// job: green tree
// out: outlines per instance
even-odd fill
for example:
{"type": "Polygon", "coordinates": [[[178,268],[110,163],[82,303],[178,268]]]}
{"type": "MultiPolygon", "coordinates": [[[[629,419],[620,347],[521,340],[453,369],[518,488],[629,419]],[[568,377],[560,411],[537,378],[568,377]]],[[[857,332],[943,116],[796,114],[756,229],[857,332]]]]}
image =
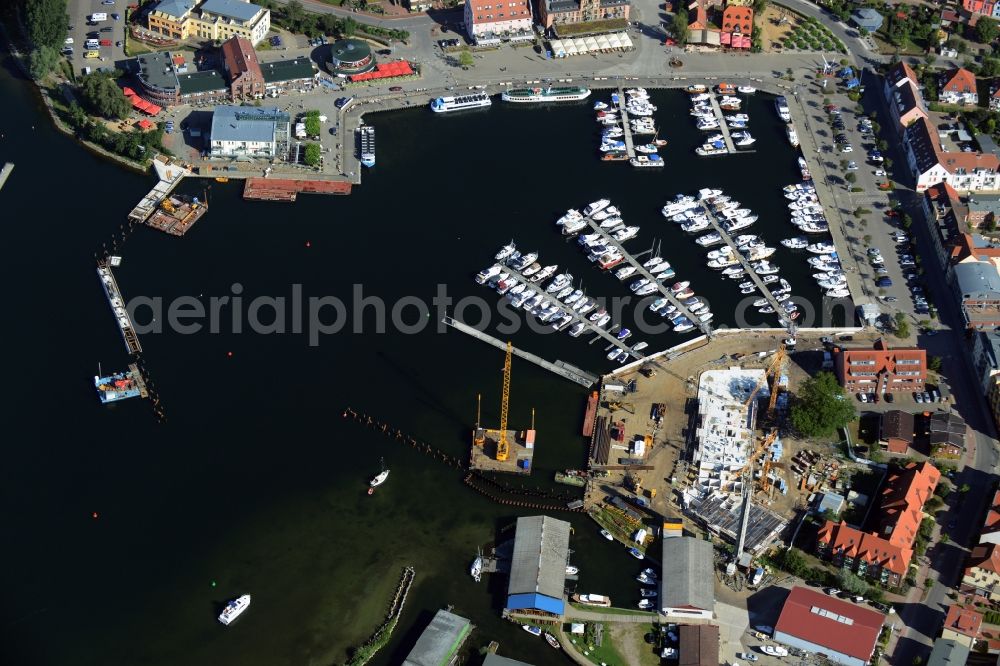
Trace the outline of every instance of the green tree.
{"type": "Polygon", "coordinates": [[[766,9],[769,3],[769,0],[753,0],[753,7],[755,16],[761,16],[766,9]]]}
{"type": "Polygon", "coordinates": [[[473,54],[471,52],[468,48],[463,48],[459,55],[459,63],[463,68],[467,68],[473,66],[474,62],[473,54]]]}
{"type": "Polygon", "coordinates": [[[992,58],[986,58],[983,62],[980,69],[980,75],[986,77],[995,77],[1000,75],[1000,59],[992,58]]]}
{"type": "Polygon", "coordinates": [[[66,36],[69,18],[66,11],[67,5],[66,0],[23,0],[23,6],[28,38],[36,48],[44,46],[57,49],[61,47],[66,36]]]}
{"type": "Polygon", "coordinates": [[[853,184],[857,181],[857,177],[855,173],[853,171],[849,171],[845,176],[845,180],[849,183],[853,184]]]}
{"type": "Polygon", "coordinates": [[[896,325],[894,334],[901,339],[909,338],[910,333],[909,323],[904,312],[897,312],[895,316],[895,323],[896,325]]]}
{"type": "Polygon", "coordinates": [[[321,149],[319,144],[313,143],[309,143],[305,146],[304,157],[304,161],[307,166],[315,166],[320,163],[321,155],[321,149]]]}
{"type": "Polygon", "coordinates": [[[29,57],[29,71],[31,75],[35,80],[39,80],[45,77],[56,67],[59,58],[59,54],[54,48],[43,45],[33,50],[29,57]]]}
{"type": "Polygon", "coordinates": [[[798,432],[807,437],[831,435],[839,428],[844,426],[854,418],[855,414],[854,408],[832,373],[820,372],[805,382],[791,410],[791,422],[798,432]]]}
{"type": "Polygon", "coordinates": [[[812,571],[801,551],[793,547],[791,547],[780,553],[775,559],[776,564],[789,573],[797,577],[804,578],[812,571]]]}
{"type": "Polygon", "coordinates": [[[351,17],[346,17],[341,24],[341,31],[344,36],[353,36],[358,30],[359,26],[358,22],[351,17]]]}
{"type": "Polygon", "coordinates": [[[68,110],[69,121],[73,127],[79,130],[85,126],[89,120],[85,111],[76,102],[72,102],[68,110]]]}
{"type": "Polygon", "coordinates": [[[937,372],[941,372],[942,362],[942,358],[939,356],[933,355],[928,358],[928,368],[932,371],[937,372]]]}
{"type": "Polygon", "coordinates": [[[976,38],[980,43],[989,44],[993,42],[1000,33],[1000,25],[997,20],[986,16],[981,16],[977,22],[974,30],[976,38]]]}
{"type": "Polygon", "coordinates": [[[321,127],[319,118],[320,114],[318,110],[312,110],[307,112],[304,121],[306,133],[311,137],[318,136],[321,132],[321,127]]]}
{"type": "Polygon", "coordinates": [[[838,586],[844,591],[852,595],[865,595],[869,589],[869,585],[857,575],[848,570],[842,570],[837,574],[838,586]]]}
{"type": "Polygon", "coordinates": [[[674,16],[672,23],[672,32],[677,43],[682,45],[687,43],[689,36],[689,16],[687,10],[684,6],[680,6],[674,16]]]}
{"type": "Polygon", "coordinates": [[[89,107],[97,114],[108,118],[123,119],[128,116],[131,106],[121,89],[110,76],[102,73],[96,73],[84,77],[80,87],[83,98],[89,107]]]}

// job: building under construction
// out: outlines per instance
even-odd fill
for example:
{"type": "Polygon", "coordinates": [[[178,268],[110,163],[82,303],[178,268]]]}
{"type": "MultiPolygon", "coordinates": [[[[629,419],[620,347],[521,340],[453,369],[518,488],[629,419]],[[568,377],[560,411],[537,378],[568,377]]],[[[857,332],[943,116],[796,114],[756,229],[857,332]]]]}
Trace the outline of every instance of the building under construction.
{"type": "Polygon", "coordinates": [[[470,468],[475,470],[524,474],[531,474],[535,442],[534,415],[533,411],[531,427],[522,431],[508,430],[508,413],[510,393],[510,381],[512,354],[512,345],[508,341],[503,374],[500,423],[498,428],[485,428],[481,422],[481,400],[477,395],[477,411],[475,427],[472,434],[472,443],[470,457],[470,468]]]}

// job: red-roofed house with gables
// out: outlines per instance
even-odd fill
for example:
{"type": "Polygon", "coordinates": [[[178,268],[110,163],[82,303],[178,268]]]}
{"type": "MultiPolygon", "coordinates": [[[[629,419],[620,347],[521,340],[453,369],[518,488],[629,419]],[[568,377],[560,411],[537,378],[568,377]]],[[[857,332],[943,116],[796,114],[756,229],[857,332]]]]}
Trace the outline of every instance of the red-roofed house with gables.
{"type": "Polygon", "coordinates": [[[964,571],[961,586],[961,591],[966,594],[971,593],[986,598],[995,603],[1000,601],[1000,545],[992,543],[975,547],[970,554],[967,566],[964,571]]]}
{"type": "Polygon", "coordinates": [[[846,391],[882,394],[887,392],[914,391],[923,391],[926,378],[926,351],[918,348],[889,348],[882,339],[878,339],[872,349],[852,348],[840,348],[834,350],[835,367],[839,381],[846,391]]]}
{"type": "Polygon", "coordinates": [[[465,0],[464,21],[468,36],[478,45],[498,44],[504,39],[530,35],[532,26],[532,16],[531,3],[527,0],[465,0]]]}
{"type": "Polygon", "coordinates": [[[983,620],[983,615],[972,608],[959,604],[953,604],[948,610],[942,632],[942,638],[954,640],[971,648],[979,635],[983,620]]]}
{"type": "Polygon", "coordinates": [[[980,535],[979,544],[1000,544],[1000,489],[994,495],[982,529],[980,535]]]}
{"type": "Polygon", "coordinates": [[[875,534],[868,534],[849,526],[845,522],[835,523],[828,521],[819,530],[817,538],[817,554],[822,558],[830,560],[835,566],[845,568],[889,588],[897,588],[901,586],[905,578],[913,553],[912,549],[896,546],[875,534]]]}
{"type": "Polygon", "coordinates": [[[919,80],[911,67],[904,62],[900,61],[887,72],[884,81],[884,95],[887,101],[887,105],[893,118],[896,122],[896,129],[898,133],[919,119],[927,117],[926,109],[919,88],[919,80]]]}
{"type": "Polygon", "coordinates": [[[915,180],[915,188],[919,193],[938,183],[946,182],[958,191],[994,191],[1000,189],[1000,158],[990,153],[947,151],[942,149],[936,130],[927,118],[920,118],[905,130],[903,141],[908,166],[915,180]]]}
{"type": "Polygon", "coordinates": [[[942,76],[939,94],[939,100],[944,103],[967,105],[978,105],[978,96],[976,80],[974,74],[963,68],[957,69],[949,70],[942,76]]]}
{"type": "Polygon", "coordinates": [[[865,607],[838,599],[808,588],[794,587],[785,601],[775,627],[773,637],[775,641],[810,652],[824,655],[830,662],[847,666],[865,666],[871,658],[885,619],[885,615],[865,607]]]}
{"type": "Polygon", "coordinates": [[[923,515],[922,506],[932,496],[940,477],[940,471],[929,462],[911,463],[901,470],[894,470],[886,479],[882,493],[878,518],[878,534],[893,544],[902,547],[912,547],[917,535],[923,515]]]}

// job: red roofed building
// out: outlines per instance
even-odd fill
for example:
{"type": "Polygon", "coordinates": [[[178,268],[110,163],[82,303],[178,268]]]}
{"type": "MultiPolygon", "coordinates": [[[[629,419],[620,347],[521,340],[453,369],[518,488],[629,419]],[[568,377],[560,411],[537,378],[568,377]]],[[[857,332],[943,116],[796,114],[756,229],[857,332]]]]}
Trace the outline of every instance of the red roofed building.
{"type": "Polygon", "coordinates": [[[230,85],[230,93],[233,100],[261,99],[264,95],[265,89],[265,82],[255,50],[249,40],[243,37],[237,36],[225,41],[221,48],[223,63],[230,85]]]}
{"type": "Polygon", "coordinates": [[[917,535],[923,515],[922,506],[932,496],[940,477],[940,472],[929,462],[911,463],[901,470],[892,471],[887,478],[881,496],[880,511],[878,517],[878,534],[894,545],[911,548],[917,535]]]}
{"type": "Polygon", "coordinates": [[[978,105],[978,95],[975,75],[963,68],[947,71],[942,77],[939,95],[939,100],[944,103],[968,105],[978,105]]]}
{"type": "Polygon", "coordinates": [[[721,44],[741,49],[750,47],[754,13],[752,7],[730,4],[722,11],[721,26],[721,44]]]}
{"type": "Polygon", "coordinates": [[[942,638],[954,640],[971,648],[980,632],[983,616],[973,609],[960,604],[955,604],[949,607],[942,633],[942,638]]]}
{"type": "Polygon", "coordinates": [[[835,598],[808,588],[794,586],[785,602],[776,624],[773,637],[775,641],[810,652],[822,654],[831,662],[845,666],[865,666],[871,658],[885,618],[882,614],[868,608],[835,598]]]}
{"type": "Polygon", "coordinates": [[[903,142],[908,166],[915,179],[915,190],[922,192],[932,185],[942,182],[947,182],[958,191],[1000,190],[1000,158],[990,153],[972,152],[944,151],[936,130],[927,118],[921,118],[909,125],[904,133],[903,142]]]}
{"type": "Polygon", "coordinates": [[[919,80],[911,67],[904,62],[900,61],[887,72],[884,81],[884,95],[887,101],[887,105],[893,118],[896,122],[896,131],[900,132],[919,119],[928,117],[926,110],[919,88],[919,80]]]}
{"type": "Polygon", "coordinates": [[[532,16],[531,3],[527,0],[465,0],[464,21],[468,36],[477,44],[499,44],[503,39],[530,34],[532,25],[532,16]]]}
{"type": "Polygon", "coordinates": [[[991,543],[990,544],[977,546],[970,553],[968,565],[964,571],[960,589],[963,593],[968,594],[972,593],[990,600],[995,603],[1000,601],[1000,545],[991,543]]]}
{"type": "Polygon", "coordinates": [[[881,394],[885,393],[923,391],[927,373],[925,350],[917,348],[890,348],[880,338],[875,344],[873,349],[834,349],[835,366],[840,384],[849,392],[859,392],[881,394]]]}
{"type": "Polygon", "coordinates": [[[890,588],[897,588],[901,586],[905,578],[913,553],[912,549],[896,546],[875,534],[868,534],[849,526],[845,522],[835,523],[828,521],[819,530],[817,538],[817,554],[824,559],[828,559],[836,566],[848,569],[890,588]]]}

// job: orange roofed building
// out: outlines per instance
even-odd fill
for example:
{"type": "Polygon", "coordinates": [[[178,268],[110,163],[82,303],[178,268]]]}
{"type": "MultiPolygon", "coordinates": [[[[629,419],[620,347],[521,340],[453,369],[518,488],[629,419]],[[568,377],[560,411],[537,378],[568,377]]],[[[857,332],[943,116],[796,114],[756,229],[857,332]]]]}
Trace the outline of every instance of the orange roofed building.
{"type": "Polygon", "coordinates": [[[918,348],[890,348],[879,338],[872,349],[852,348],[839,348],[834,351],[836,372],[839,381],[846,391],[851,392],[874,393],[878,396],[884,393],[923,391],[927,374],[926,351],[918,348]]]}
{"type": "Polygon", "coordinates": [[[929,461],[919,464],[913,463],[891,474],[886,481],[875,531],[866,533],[841,522],[826,521],[817,534],[817,554],[838,566],[846,568],[890,588],[898,588],[904,580],[913,555],[913,547],[923,515],[922,506],[932,494],[940,478],[940,473],[929,461]]]}
{"type": "Polygon", "coordinates": [[[996,603],[1000,600],[1000,546],[991,542],[990,544],[974,547],[969,557],[968,565],[964,571],[961,586],[961,592],[975,594],[996,603]]]}

